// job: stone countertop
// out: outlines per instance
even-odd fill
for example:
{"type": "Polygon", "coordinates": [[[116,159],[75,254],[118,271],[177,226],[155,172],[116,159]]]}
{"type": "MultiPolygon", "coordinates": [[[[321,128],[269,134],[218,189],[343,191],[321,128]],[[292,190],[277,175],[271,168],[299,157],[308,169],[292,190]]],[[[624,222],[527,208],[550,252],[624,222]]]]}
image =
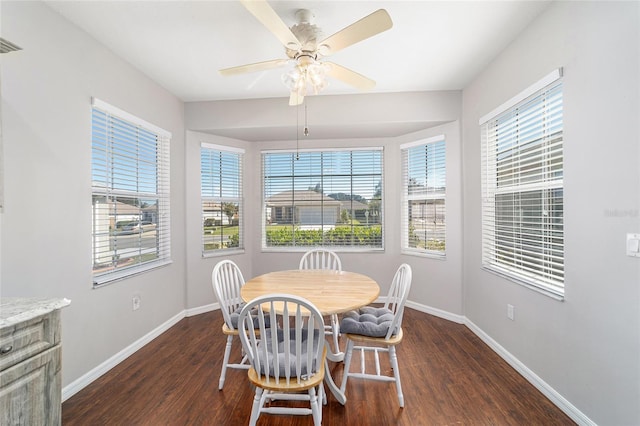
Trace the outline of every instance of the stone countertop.
{"type": "Polygon", "coordinates": [[[0,328],[11,326],[16,324],[48,313],[54,310],[62,308],[69,305],[71,301],[65,298],[15,298],[0,298],[0,328]]]}

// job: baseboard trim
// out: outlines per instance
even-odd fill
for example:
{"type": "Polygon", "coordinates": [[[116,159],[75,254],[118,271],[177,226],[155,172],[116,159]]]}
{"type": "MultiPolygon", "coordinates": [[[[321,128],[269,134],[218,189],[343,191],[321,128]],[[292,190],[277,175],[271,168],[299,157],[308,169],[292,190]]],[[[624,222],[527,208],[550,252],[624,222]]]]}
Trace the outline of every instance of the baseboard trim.
{"type": "Polygon", "coordinates": [[[465,317],[464,325],[466,326],[529,382],[541,392],[554,404],[568,416],[579,425],[590,426],[596,426],[598,425],[578,409],[525,365],[470,320],[465,317]]]}
{"type": "Polygon", "coordinates": [[[407,300],[406,307],[408,307],[434,316],[454,322],[460,324],[464,324],[466,319],[464,316],[455,314],[442,310],[425,305],[413,302],[407,300]]]}
{"type": "Polygon", "coordinates": [[[116,354],[85,374],[69,384],[62,389],[62,401],[65,401],[80,391],[134,353],[176,324],[185,317],[186,311],[182,311],[116,354]]]}
{"type": "Polygon", "coordinates": [[[220,307],[219,303],[214,303],[210,304],[199,307],[187,309],[185,312],[185,317],[189,317],[209,312],[211,311],[220,309],[220,307]]]}

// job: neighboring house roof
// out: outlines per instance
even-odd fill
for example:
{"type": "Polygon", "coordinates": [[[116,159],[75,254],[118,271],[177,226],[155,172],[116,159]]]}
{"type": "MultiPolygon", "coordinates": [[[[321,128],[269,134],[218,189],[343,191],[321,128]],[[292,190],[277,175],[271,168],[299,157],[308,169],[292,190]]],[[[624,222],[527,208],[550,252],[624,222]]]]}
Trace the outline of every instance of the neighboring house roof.
{"type": "Polygon", "coordinates": [[[355,211],[362,210],[366,210],[370,207],[369,206],[365,204],[355,200],[344,200],[340,201],[342,209],[349,210],[353,209],[355,211]]]}
{"type": "Polygon", "coordinates": [[[119,215],[133,215],[131,214],[137,215],[141,214],[141,210],[139,207],[128,204],[122,202],[116,201],[109,203],[109,214],[114,215],[118,214],[119,215]]]}
{"type": "Polygon", "coordinates": [[[203,212],[204,211],[220,211],[221,209],[221,203],[218,202],[206,201],[202,203],[203,212]]]}
{"type": "Polygon", "coordinates": [[[267,206],[272,207],[287,206],[291,206],[295,200],[296,206],[305,205],[315,205],[319,206],[320,201],[325,206],[341,206],[340,202],[321,193],[310,190],[288,190],[276,194],[266,200],[267,206]]]}

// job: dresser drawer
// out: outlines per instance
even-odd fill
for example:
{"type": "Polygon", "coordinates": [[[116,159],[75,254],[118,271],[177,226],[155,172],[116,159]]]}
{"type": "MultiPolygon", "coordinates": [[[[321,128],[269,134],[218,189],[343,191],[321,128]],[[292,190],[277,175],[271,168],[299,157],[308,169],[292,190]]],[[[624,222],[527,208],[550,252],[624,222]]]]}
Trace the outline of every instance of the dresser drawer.
{"type": "Polygon", "coordinates": [[[52,312],[12,326],[0,329],[0,372],[26,359],[44,351],[52,347],[60,342],[60,318],[59,309],[52,312]]]}

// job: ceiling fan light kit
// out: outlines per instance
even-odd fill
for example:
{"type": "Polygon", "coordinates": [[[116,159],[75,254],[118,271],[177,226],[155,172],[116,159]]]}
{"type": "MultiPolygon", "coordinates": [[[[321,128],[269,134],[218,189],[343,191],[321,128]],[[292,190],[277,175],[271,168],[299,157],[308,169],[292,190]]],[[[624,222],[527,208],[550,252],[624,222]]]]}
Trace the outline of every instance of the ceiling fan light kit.
{"type": "Polygon", "coordinates": [[[393,26],[390,15],[383,9],[378,10],[341,30],[325,39],[318,41],[322,31],[312,21],[315,15],[307,9],[296,10],[297,23],[290,28],[286,25],[265,0],[240,0],[244,7],[278,38],[285,48],[285,53],[289,59],[277,59],[228,68],[220,70],[221,74],[226,76],[267,70],[283,66],[294,61],[294,68],[282,76],[282,80],[290,91],[289,106],[302,104],[306,95],[317,94],[328,85],[327,76],[339,80],[360,90],[368,90],[375,87],[375,81],[347,68],[331,62],[323,62],[322,58],[389,29],[393,26]]]}
{"type": "Polygon", "coordinates": [[[303,97],[312,94],[317,94],[328,85],[326,78],[328,65],[318,61],[310,57],[300,57],[297,64],[292,70],[282,75],[283,83],[289,88],[291,92],[296,92],[297,95],[303,97]]]}

